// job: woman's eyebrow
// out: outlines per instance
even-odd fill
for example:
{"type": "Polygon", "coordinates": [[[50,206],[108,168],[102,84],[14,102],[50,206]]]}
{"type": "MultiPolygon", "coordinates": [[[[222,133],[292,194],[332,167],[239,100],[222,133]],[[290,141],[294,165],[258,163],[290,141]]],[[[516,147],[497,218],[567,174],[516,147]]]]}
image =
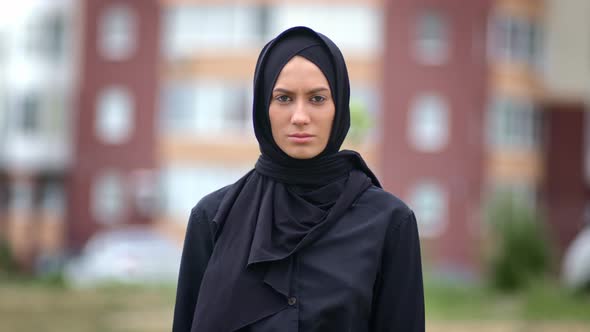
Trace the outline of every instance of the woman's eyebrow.
{"type": "MultiPolygon", "coordinates": [[[[320,87],[312,89],[308,91],[307,90],[307,94],[311,94],[324,91],[329,91],[329,89],[325,87],[320,87]]],[[[294,92],[284,88],[276,88],[272,91],[288,94],[294,94],[294,92]]]]}
{"type": "Polygon", "coordinates": [[[276,88],[272,91],[275,92],[279,92],[287,94],[293,94],[293,92],[287,89],[281,88],[276,88]]]}
{"type": "Polygon", "coordinates": [[[329,89],[325,87],[319,87],[308,91],[307,93],[310,94],[312,94],[325,91],[329,91],[329,89]]]}

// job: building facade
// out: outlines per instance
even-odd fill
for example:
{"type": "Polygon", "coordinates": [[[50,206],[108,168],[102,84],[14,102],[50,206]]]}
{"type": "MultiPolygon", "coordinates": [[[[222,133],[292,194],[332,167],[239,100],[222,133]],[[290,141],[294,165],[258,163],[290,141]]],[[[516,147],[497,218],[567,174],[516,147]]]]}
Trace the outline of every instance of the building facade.
{"type": "Polygon", "coordinates": [[[479,234],[480,197],[484,180],[485,151],[484,132],[487,96],[489,88],[486,51],[487,20],[490,12],[490,1],[421,1],[400,0],[387,2],[387,8],[382,95],[387,97],[383,102],[382,140],[380,150],[384,184],[390,191],[399,195],[415,210],[423,243],[425,257],[444,268],[462,273],[470,273],[468,267],[473,267],[478,260],[476,248],[479,234]]]}
{"type": "Polygon", "coordinates": [[[76,80],[76,23],[73,0],[47,1],[22,1],[17,4],[3,6],[0,22],[0,239],[10,246],[17,261],[27,266],[31,266],[36,257],[57,255],[64,250],[64,217],[67,207],[64,183],[71,160],[72,91],[76,80]]]}
{"type": "Polygon", "coordinates": [[[486,205],[498,194],[510,194],[518,203],[538,211],[547,225],[551,242],[559,257],[584,223],[584,212],[588,202],[586,132],[585,108],[588,88],[587,41],[580,41],[580,31],[590,31],[582,14],[589,5],[583,1],[494,0],[469,1],[399,1],[389,1],[386,8],[386,48],[383,61],[385,74],[383,95],[390,96],[383,102],[384,133],[381,149],[385,183],[393,192],[400,192],[416,211],[426,250],[425,255],[435,268],[461,276],[478,274],[490,222],[485,220],[486,205]]]}
{"type": "MultiPolygon", "coordinates": [[[[251,123],[252,81],[255,61],[262,46],[279,32],[293,25],[307,25],[328,35],[340,45],[348,62],[352,86],[353,108],[365,123],[345,145],[362,151],[372,166],[376,166],[376,135],[372,132],[378,122],[379,98],[379,62],[382,45],[380,4],[376,2],[352,1],[344,3],[329,1],[316,2],[220,1],[95,0],[62,1],[60,9],[67,14],[59,27],[68,48],[60,49],[62,67],[51,66],[36,75],[43,79],[68,76],[64,84],[44,84],[48,88],[60,88],[64,105],[58,105],[60,117],[47,116],[60,125],[53,133],[60,133],[59,149],[38,144],[50,142],[49,136],[38,137],[25,148],[14,133],[11,117],[3,113],[0,119],[3,150],[0,154],[4,169],[0,177],[2,197],[2,235],[7,234],[8,241],[19,256],[28,257],[29,263],[41,252],[58,255],[78,253],[89,238],[97,232],[133,224],[147,224],[181,244],[190,210],[205,194],[233,182],[252,168],[259,154],[251,123]],[[47,158],[37,160],[38,169],[53,169],[47,191],[50,198],[34,199],[48,202],[39,204],[60,206],[51,234],[56,250],[32,250],[38,245],[36,217],[42,209],[32,203],[37,191],[37,175],[50,172],[34,169],[30,172],[22,172],[17,154],[37,152],[39,156],[47,153],[47,158]],[[324,20],[326,13],[331,13],[332,21],[324,20]]],[[[31,0],[31,6],[14,6],[25,15],[34,15],[38,8],[53,7],[31,0]]],[[[3,57],[1,61],[20,61],[20,68],[35,64],[35,60],[17,55],[3,57]]],[[[21,31],[29,31],[16,23],[4,34],[16,38],[21,31]]],[[[8,78],[20,76],[1,76],[3,87],[14,85],[8,78]]],[[[8,109],[8,114],[21,114],[19,109],[8,109]]],[[[13,93],[9,89],[0,89],[2,96],[13,93]]],[[[28,127],[30,121],[28,114],[22,122],[28,127]]],[[[22,108],[32,108],[24,101],[22,108]]]]}
{"type": "Polygon", "coordinates": [[[586,115],[590,85],[589,38],[580,38],[590,27],[582,15],[589,5],[583,0],[449,0],[333,1],[126,0],[28,1],[4,13],[0,22],[0,231],[21,261],[29,264],[42,254],[77,253],[95,232],[142,223],[182,243],[190,210],[205,194],[232,183],[252,168],[259,154],[251,123],[252,74],[258,53],[265,43],[282,30],[295,25],[307,25],[331,37],[342,50],[350,72],[353,127],[345,146],[360,151],[387,189],[406,201],[416,211],[426,261],[437,270],[468,278],[478,274],[487,231],[484,215],[487,200],[497,193],[510,192],[518,201],[542,212],[561,253],[582,226],[587,207],[590,167],[589,122],[586,115]]]}
{"type": "Polygon", "coordinates": [[[160,11],[157,1],[105,0],[87,0],[80,6],[84,24],[81,31],[81,59],[79,68],[81,79],[77,90],[76,117],[72,166],[68,173],[68,199],[67,230],[68,248],[76,253],[96,231],[130,224],[149,224],[155,215],[154,202],[150,202],[157,179],[155,144],[157,137],[156,125],[158,85],[158,56],[160,11]]]}
{"type": "Polygon", "coordinates": [[[590,104],[590,41],[587,37],[590,25],[584,14],[590,10],[590,3],[582,0],[557,1],[546,1],[545,20],[547,29],[546,44],[547,55],[544,75],[547,86],[547,96],[545,106],[547,114],[547,137],[545,161],[546,167],[542,190],[546,203],[546,215],[551,231],[551,238],[558,248],[557,254],[561,256],[568,245],[582,228],[588,226],[590,221],[590,211],[588,203],[590,199],[590,117],[587,109],[590,104]]]}

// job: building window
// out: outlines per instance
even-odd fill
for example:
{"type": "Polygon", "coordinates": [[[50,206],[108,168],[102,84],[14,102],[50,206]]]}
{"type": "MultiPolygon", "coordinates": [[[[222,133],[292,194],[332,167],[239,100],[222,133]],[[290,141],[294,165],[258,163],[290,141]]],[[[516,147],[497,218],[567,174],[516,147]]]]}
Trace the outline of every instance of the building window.
{"type": "Polygon", "coordinates": [[[270,39],[289,27],[303,25],[311,28],[326,35],[338,45],[342,50],[372,54],[380,52],[383,38],[383,18],[379,7],[363,5],[355,5],[301,4],[282,4],[271,7],[269,35],[264,39],[270,39]]]}
{"type": "Polygon", "coordinates": [[[102,91],[98,96],[96,106],[95,131],[98,137],[104,142],[110,144],[119,144],[123,143],[129,139],[133,132],[135,112],[134,107],[134,103],[131,95],[126,88],[114,86],[116,87],[110,87],[102,91]]]}
{"type": "Polygon", "coordinates": [[[540,146],[542,139],[542,113],[535,109],[532,101],[524,98],[504,97],[496,97],[491,103],[488,112],[488,141],[491,146],[506,148],[523,148],[527,149],[536,148],[540,146]]]}
{"type": "Polygon", "coordinates": [[[416,59],[421,63],[427,65],[440,65],[444,63],[448,60],[450,51],[450,32],[449,23],[447,17],[440,12],[432,10],[420,14],[417,18],[415,32],[413,49],[416,59]]]}
{"type": "MultiPolygon", "coordinates": [[[[0,91],[0,108],[2,108],[7,111],[1,112],[0,113],[0,140],[4,142],[6,138],[4,137],[7,133],[8,127],[8,115],[10,107],[5,95],[4,91],[0,91]]],[[[0,164],[2,161],[2,156],[1,158],[2,153],[0,151],[0,164]]],[[[0,62],[0,66],[2,65],[0,62]]]]}
{"type": "Polygon", "coordinates": [[[260,21],[260,6],[228,5],[209,5],[188,4],[171,7],[165,10],[163,20],[163,53],[170,58],[182,58],[192,56],[204,49],[222,49],[251,46],[253,42],[256,46],[261,41],[260,31],[264,30],[264,22],[260,21]]]}
{"type": "Polygon", "coordinates": [[[531,27],[529,36],[529,57],[532,64],[537,66],[538,68],[542,68],[544,64],[544,37],[545,39],[544,25],[535,22],[531,24],[531,27]]]}
{"type": "Polygon", "coordinates": [[[18,180],[13,182],[11,186],[10,201],[10,209],[17,211],[25,211],[29,212],[33,210],[34,191],[33,184],[29,181],[22,181],[18,180]]]}
{"type": "Polygon", "coordinates": [[[271,7],[263,3],[257,7],[257,18],[256,20],[258,23],[257,35],[261,38],[263,43],[266,42],[266,37],[270,35],[270,31],[271,27],[270,27],[272,16],[272,12],[271,7]]]}
{"type": "Polygon", "coordinates": [[[490,24],[488,42],[489,40],[489,54],[495,59],[507,59],[511,58],[512,48],[511,41],[514,37],[513,24],[512,20],[508,17],[498,15],[492,17],[490,24]]]}
{"type": "Polygon", "coordinates": [[[172,132],[181,132],[199,134],[222,133],[227,130],[239,133],[251,128],[251,106],[246,83],[202,80],[190,82],[174,82],[167,84],[164,88],[161,109],[161,123],[165,131],[172,132]]]}
{"type": "Polygon", "coordinates": [[[173,82],[175,83],[166,83],[161,91],[160,120],[161,127],[165,132],[190,131],[194,129],[195,96],[193,92],[195,87],[188,83],[173,82]]]}
{"type": "Polygon", "coordinates": [[[524,63],[532,65],[540,65],[542,61],[542,42],[543,36],[542,25],[534,20],[523,17],[519,17],[497,14],[492,17],[490,22],[489,37],[489,52],[493,59],[500,60],[524,63]]]}
{"type": "Polygon", "coordinates": [[[201,198],[210,193],[223,187],[235,182],[249,170],[249,166],[231,168],[226,165],[200,165],[198,166],[173,166],[162,170],[160,181],[163,194],[159,197],[163,200],[161,205],[164,209],[165,213],[169,215],[181,218],[182,222],[185,222],[184,218],[201,198]]]}
{"type": "Polygon", "coordinates": [[[61,13],[50,13],[32,20],[27,32],[27,49],[32,55],[47,59],[53,62],[58,62],[65,56],[66,17],[61,13]]]}
{"type": "Polygon", "coordinates": [[[28,93],[24,95],[21,101],[21,112],[20,123],[19,127],[22,133],[31,134],[37,133],[40,129],[41,125],[40,120],[41,112],[40,108],[41,106],[41,102],[38,94],[34,93],[28,93]]]}
{"type": "Polygon", "coordinates": [[[57,181],[50,181],[45,183],[41,189],[41,205],[42,209],[46,211],[57,215],[62,216],[65,210],[65,195],[63,185],[57,181]]]}
{"type": "Polygon", "coordinates": [[[161,206],[159,204],[160,202],[159,197],[161,194],[158,187],[158,183],[159,171],[154,169],[135,169],[130,175],[130,179],[132,184],[130,193],[133,199],[135,212],[140,216],[147,217],[154,217],[156,213],[160,211],[161,206]]]}
{"type": "Polygon", "coordinates": [[[441,235],[445,229],[448,217],[448,200],[445,192],[439,184],[429,181],[425,181],[417,184],[411,189],[409,202],[416,215],[418,223],[420,235],[426,237],[435,237],[441,235]]]}
{"type": "Polygon", "coordinates": [[[120,173],[112,170],[108,170],[96,177],[93,183],[91,194],[91,208],[92,214],[96,221],[103,224],[113,224],[120,223],[124,216],[125,199],[124,184],[124,178],[120,173]]]}
{"type": "Polygon", "coordinates": [[[47,96],[45,100],[46,109],[45,112],[47,115],[45,118],[45,123],[48,135],[52,137],[60,137],[64,138],[67,137],[67,131],[69,119],[69,106],[67,102],[67,93],[59,88],[50,92],[47,96]]]}
{"type": "Polygon", "coordinates": [[[187,4],[171,7],[164,12],[163,23],[163,53],[169,58],[181,58],[193,56],[203,50],[212,49],[223,49],[241,47],[258,47],[277,34],[289,27],[303,25],[324,33],[343,49],[372,53],[379,49],[382,39],[381,12],[372,6],[352,5],[309,5],[289,4],[265,5],[209,5],[187,4]],[[326,13],[330,13],[330,20],[325,19],[326,13]]]}
{"type": "Polygon", "coordinates": [[[137,17],[133,9],[128,6],[120,5],[111,5],[100,15],[99,21],[98,38],[98,49],[101,55],[108,60],[117,61],[129,59],[135,51],[137,46],[137,17]]]}
{"type": "Polygon", "coordinates": [[[450,116],[447,104],[441,96],[432,94],[425,94],[417,97],[411,106],[408,116],[409,123],[407,127],[408,129],[408,137],[411,144],[415,149],[421,152],[438,152],[445,148],[449,141],[450,125],[450,116]]]}

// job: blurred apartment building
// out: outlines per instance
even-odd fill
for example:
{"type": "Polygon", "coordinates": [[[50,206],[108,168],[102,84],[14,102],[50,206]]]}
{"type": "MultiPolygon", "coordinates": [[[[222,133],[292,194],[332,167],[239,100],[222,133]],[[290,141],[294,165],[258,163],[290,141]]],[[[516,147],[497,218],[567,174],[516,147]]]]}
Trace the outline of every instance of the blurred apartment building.
{"type": "Polygon", "coordinates": [[[0,237],[9,241],[18,257],[25,260],[39,254],[54,255],[62,252],[64,240],[63,232],[66,203],[64,181],[70,168],[71,152],[72,99],[74,90],[77,48],[74,44],[74,16],[72,1],[65,0],[51,1],[24,1],[2,3],[0,13],[0,237]]]}
{"type": "MultiPolygon", "coordinates": [[[[286,28],[295,25],[308,25],[328,35],[340,45],[348,61],[353,91],[351,99],[357,109],[362,108],[375,123],[379,107],[378,81],[382,34],[380,4],[373,1],[324,2],[276,1],[245,1],[70,0],[62,2],[63,20],[59,36],[69,48],[60,50],[70,78],[63,90],[66,105],[60,105],[60,117],[50,115],[41,101],[35,116],[59,123],[62,149],[66,155],[55,169],[58,175],[46,195],[61,208],[51,224],[53,228],[49,234],[38,217],[48,203],[34,197],[46,188],[36,180],[46,172],[38,168],[22,175],[20,166],[7,166],[2,173],[2,236],[6,236],[20,261],[29,264],[39,253],[78,252],[89,238],[98,231],[133,224],[148,224],[181,243],[190,210],[202,196],[236,180],[252,168],[259,154],[251,123],[252,74],[259,51],[268,40],[286,28]],[[51,234],[56,250],[50,251],[38,238],[51,234]]],[[[17,145],[5,137],[12,137],[10,130],[1,130],[3,160],[14,161],[16,157],[7,154],[10,149],[37,156],[46,153],[53,156],[50,148],[17,145]]],[[[372,132],[346,144],[362,151],[374,167],[376,134],[372,132]]],[[[32,22],[47,11],[44,1],[29,0],[17,9],[32,22]]],[[[28,38],[29,30],[16,23],[5,35],[28,38]]],[[[8,114],[24,114],[26,106],[8,108],[8,114]]],[[[46,71],[38,74],[44,80],[54,80],[55,72],[46,71]]],[[[15,55],[25,67],[34,64],[33,60],[15,55]]],[[[43,91],[52,96],[57,84],[48,84],[43,91]]],[[[50,162],[43,158],[37,165],[46,169],[50,162]]],[[[61,71],[60,67],[49,65],[47,70],[61,71]]],[[[3,62],[2,69],[12,68],[3,62]]],[[[39,142],[49,141],[45,135],[39,142]]]]}
{"type": "Polygon", "coordinates": [[[425,258],[437,265],[436,269],[447,269],[453,273],[471,273],[477,259],[480,209],[486,163],[484,149],[485,115],[489,91],[488,59],[486,53],[487,34],[495,34],[497,18],[491,12],[491,1],[485,0],[468,1],[452,0],[435,1],[391,0],[385,7],[386,15],[383,94],[389,97],[383,101],[383,119],[384,133],[381,146],[383,181],[387,188],[391,188],[409,203],[415,211],[419,221],[425,258]]]}
{"type": "Polygon", "coordinates": [[[562,253],[565,246],[570,243],[584,225],[590,225],[590,62],[590,24],[585,14],[590,12],[590,2],[582,0],[548,0],[545,5],[546,35],[547,50],[545,72],[547,91],[544,107],[546,111],[547,137],[544,160],[545,176],[542,187],[547,219],[551,226],[553,239],[562,253]]]}
{"type": "Polygon", "coordinates": [[[381,142],[382,170],[385,185],[401,193],[417,211],[427,258],[440,268],[469,276],[478,270],[486,227],[484,212],[488,200],[500,193],[511,193],[514,200],[538,210],[548,223],[551,239],[557,246],[559,256],[584,224],[584,209],[588,201],[588,147],[584,140],[590,128],[584,117],[590,81],[587,38],[590,28],[583,17],[590,4],[586,1],[498,0],[463,1],[459,0],[394,0],[387,2],[385,22],[384,83],[383,119],[384,135],[381,142]]]}
{"type": "Polygon", "coordinates": [[[135,0],[29,1],[18,9],[23,16],[0,28],[0,235],[5,234],[20,257],[30,258],[41,252],[78,251],[96,231],[132,224],[147,224],[181,243],[191,207],[205,194],[233,182],[251,168],[259,154],[251,123],[252,76],[257,55],[263,44],[286,27],[305,24],[331,37],[343,50],[351,77],[351,102],[367,112],[374,124],[369,134],[344,144],[361,152],[389,190],[407,201],[417,213],[426,258],[438,267],[469,273],[477,269],[484,225],[481,217],[486,199],[495,192],[510,191],[526,204],[543,209],[562,248],[582,225],[589,173],[584,112],[590,85],[588,27],[580,13],[587,12],[585,0],[507,0],[381,0],[313,1],[135,0]],[[48,26],[38,30],[50,36],[40,39],[59,46],[59,57],[43,48],[43,56],[31,55],[21,45],[38,31],[24,27],[29,22],[45,22],[37,17],[48,17],[48,26]]]}

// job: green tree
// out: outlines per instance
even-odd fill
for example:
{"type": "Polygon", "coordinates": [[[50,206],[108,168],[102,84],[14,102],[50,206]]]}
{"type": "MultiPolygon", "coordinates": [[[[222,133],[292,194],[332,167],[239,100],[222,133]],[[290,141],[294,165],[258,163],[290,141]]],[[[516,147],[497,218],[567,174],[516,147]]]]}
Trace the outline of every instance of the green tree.
{"type": "Polygon", "coordinates": [[[350,104],[350,108],[351,126],[348,135],[348,137],[352,143],[357,144],[362,143],[365,139],[369,131],[373,126],[373,122],[371,116],[368,111],[364,104],[357,100],[351,100],[350,104]]]}
{"type": "Polygon", "coordinates": [[[0,237],[0,275],[7,275],[15,273],[17,269],[17,265],[13,257],[12,252],[8,243],[3,237],[0,237]]]}
{"type": "Polygon", "coordinates": [[[550,265],[550,246],[542,219],[536,210],[517,200],[510,194],[503,193],[495,197],[489,206],[487,213],[487,219],[491,226],[494,249],[488,260],[488,269],[490,282],[494,288],[504,291],[515,291],[527,287],[532,280],[546,278],[550,265]]]}

